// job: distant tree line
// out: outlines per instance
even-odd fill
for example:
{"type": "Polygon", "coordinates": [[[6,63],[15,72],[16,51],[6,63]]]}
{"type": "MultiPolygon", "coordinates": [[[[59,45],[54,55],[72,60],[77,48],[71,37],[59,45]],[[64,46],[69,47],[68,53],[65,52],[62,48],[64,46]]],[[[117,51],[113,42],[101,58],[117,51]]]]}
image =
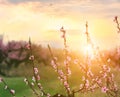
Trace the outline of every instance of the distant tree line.
{"type": "MultiPolygon", "coordinates": [[[[13,68],[19,68],[17,67],[21,65],[19,64],[22,64],[27,65],[29,60],[28,61],[29,57],[29,54],[31,54],[27,51],[25,45],[26,47],[27,43],[26,41],[10,41],[6,44],[5,45],[1,39],[0,44],[0,74],[4,76],[8,76],[10,74],[7,72],[13,68]]],[[[40,45],[33,44],[32,46],[33,50],[34,51],[32,51],[36,59],[39,63],[42,62],[46,65],[48,65],[49,59],[49,55],[46,48],[45,48],[40,45]]]]}
{"type": "MultiPolygon", "coordinates": [[[[0,42],[0,75],[7,76],[10,74],[8,72],[13,68],[17,68],[22,64],[26,65],[26,67],[29,62],[29,58],[30,52],[29,53],[27,49],[26,51],[26,47],[27,43],[26,41],[10,41],[6,44],[5,45],[1,39],[0,42]]],[[[33,44],[32,45],[32,52],[35,57],[35,58],[38,63],[42,63],[41,62],[46,66],[50,64],[50,58],[51,58],[49,53],[48,48],[42,47],[41,45],[33,44]]],[[[111,61],[109,62],[113,65],[111,66],[117,67],[115,66],[120,67],[120,48],[118,48],[111,51],[103,51],[104,55],[102,55],[103,59],[106,60],[111,61]]],[[[62,50],[60,49],[54,49],[54,53],[60,60],[61,62],[63,58],[62,55],[62,50]]],[[[71,57],[73,57],[73,58],[77,56],[79,57],[81,61],[84,59],[80,57],[82,56],[77,53],[74,53],[73,55],[73,52],[71,57]]],[[[29,65],[30,67],[30,64],[29,65]]]]}

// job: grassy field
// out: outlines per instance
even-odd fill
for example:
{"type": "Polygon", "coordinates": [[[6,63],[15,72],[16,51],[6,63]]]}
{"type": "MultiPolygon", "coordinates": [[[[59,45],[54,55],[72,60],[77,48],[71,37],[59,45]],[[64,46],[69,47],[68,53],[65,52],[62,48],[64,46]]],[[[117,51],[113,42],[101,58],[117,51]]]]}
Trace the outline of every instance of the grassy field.
{"type": "MultiPolygon", "coordinates": [[[[40,81],[43,86],[44,90],[49,93],[53,95],[57,93],[64,94],[65,94],[65,89],[64,89],[62,84],[61,84],[57,78],[57,74],[54,71],[50,66],[44,66],[46,67],[42,67],[39,73],[40,73],[41,77],[41,81],[40,81]]],[[[11,89],[14,89],[16,92],[16,97],[23,97],[25,95],[27,97],[37,97],[31,92],[33,91],[29,88],[30,87],[26,85],[23,80],[24,80],[24,77],[4,77],[4,79],[11,89]]],[[[95,92],[91,93],[92,92],[84,93],[85,94],[80,93],[76,94],[76,97],[107,97],[107,95],[103,93],[101,93],[101,90],[96,90],[95,92]]],[[[75,86],[79,86],[79,83],[81,83],[81,79],[80,77],[81,75],[79,71],[74,71],[73,74],[75,75],[77,75],[70,78],[70,83],[72,88],[75,88],[75,86]]],[[[4,89],[5,85],[4,87],[3,83],[0,83],[0,97],[12,97],[10,93],[9,95],[9,91],[4,89]]],[[[112,70],[112,71],[115,75],[115,79],[117,83],[119,88],[120,88],[120,79],[119,75],[120,71],[119,71],[115,69],[112,70]]],[[[31,76],[30,79],[31,81],[31,76]]],[[[37,91],[39,92],[38,89],[37,91]]]]}
{"type": "MultiPolygon", "coordinates": [[[[25,84],[23,81],[24,78],[19,77],[17,78],[5,78],[5,79],[9,86],[13,89],[15,89],[16,93],[16,97],[23,97],[25,95],[27,97],[35,97],[35,95],[33,94],[31,89],[26,85],[25,84]]],[[[65,92],[65,90],[64,90],[62,85],[56,80],[49,82],[45,81],[41,81],[41,82],[44,87],[45,91],[50,93],[51,94],[59,93],[64,94],[65,92]]],[[[92,93],[80,94],[76,96],[78,97],[106,97],[103,93],[102,95],[99,91],[95,91],[97,92],[92,93]]],[[[9,95],[9,91],[5,90],[3,84],[0,84],[0,97],[12,97],[10,93],[9,95]]]]}

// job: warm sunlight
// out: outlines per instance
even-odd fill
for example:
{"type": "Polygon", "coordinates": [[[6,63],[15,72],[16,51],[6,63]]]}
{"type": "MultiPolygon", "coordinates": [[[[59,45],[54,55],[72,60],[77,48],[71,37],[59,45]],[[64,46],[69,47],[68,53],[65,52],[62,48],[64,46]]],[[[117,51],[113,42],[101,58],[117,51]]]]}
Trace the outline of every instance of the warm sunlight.
{"type": "Polygon", "coordinates": [[[85,22],[88,21],[89,27],[89,32],[91,37],[95,44],[96,45],[103,49],[114,48],[112,47],[118,46],[119,42],[118,39],[120,39],[116,33],[116,29],[112,20],[115,15],[119,15],[119,3],[117,2],[109,3],[109,6],[113,7],[113,9],[116,8],[116,9],[112,15],[111,11],[109,11],[107,6],[104,6],[103,2],[99,1],[94,4],[88,1],[84,2],[86,1],[77,2],[79,1],[70,2],[62,0],[61,2],[57,1],[58,2],[43,1],[39,1],[39,0],[35,2],[31,0],[32,1],[25,1],[27,2],[19,1],[20,0],[16,1],[3,0],[3,2],[0,2],[0,22],[0,34],[4,34],[4,41],[15,40],[27,40],[29,36],[32,36],[32,40],[37,43],[41,44],[41,43],[46,45],[49,41],[50,42],[55,46],[53,47],[58,47],[58,43],[60,48],[61,46],[61,40],[57,33],[59,33],[59,30],[63,25],[66,30],[68,35],[67,35],[70,46],[70,48],[77,50],[79,50],[84,44],[85,39],[84,35],[85,31],[85,22]],[[98,11],[94,10],[97,8],[98,11]],[[85,5],[89,5],[90,6],[85,6],[85,5]],[[75,45],[70,45],[73,44],[75,45]]]}
{"type": "Polygon", "coordinates": [[[120,76],[119,78],[120,70],[120,0],[0,0],[0,97],[52,97],[120,97],[120,76]]]}
{"type": "Polygon", "coordinates": [[[92,60],[94,57],[94,50],[91,44],[89,44],[85,47],[84,48],[84,52],[85,56],[87,56],[91,58],[92,60]]]}

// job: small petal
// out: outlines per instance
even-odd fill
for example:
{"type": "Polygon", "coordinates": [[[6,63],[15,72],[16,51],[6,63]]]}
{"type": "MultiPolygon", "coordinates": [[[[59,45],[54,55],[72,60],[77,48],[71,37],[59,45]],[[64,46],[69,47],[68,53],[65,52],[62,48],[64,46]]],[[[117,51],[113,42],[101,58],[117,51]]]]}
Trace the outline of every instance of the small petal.
{"type": "Polygon", "coordinates": [[[102,87],[101,90],[101,92],[106,93],[108,91],[107,87],[102,87]]]}
{"type": "Polygon", "coordinates": [[[4,88],[6,90],[8,88],[7,84],[4,88]]]}
{"type": "Polygon", "coordinates": [[[4,81],[3,80],[1,76],[0,78],[0,82],[4,81]]]}
{"type": "Polygon", "coordinates": [[[15,90],[11,89],[10,92],[10,93],[14,95],[15,94],[15,90]]]}
{"type": "Polygon", "coordinates": [[[33,61],[34,60],[34,56],[32,54],[29,58],[29,60],[33,61]]]}
{"type": "Polygon", "coordinates": [[[31,48],[30,44],[28,44],[24,47],[29,50],[31,48]]]}
{"type": "Polygon", "coordinates": [[[34,73],[37,74],[38,74],[38,68],[35,67],[34,69],[34,73]]]}

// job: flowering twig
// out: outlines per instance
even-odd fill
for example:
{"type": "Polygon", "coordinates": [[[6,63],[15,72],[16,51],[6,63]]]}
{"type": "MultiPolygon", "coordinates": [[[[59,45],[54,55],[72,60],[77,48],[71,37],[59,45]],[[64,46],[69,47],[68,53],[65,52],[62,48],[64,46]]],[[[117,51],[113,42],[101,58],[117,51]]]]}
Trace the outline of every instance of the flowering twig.
{"type": "MultiPolygon", "coordinates": [[[[110,67],[106,65],[102,65],[102,64],[106,64],[106,62],[102,60],[102,59],[101,55],[99,51],[97,51],[98,53],[98,58],[97,56],[96,60],[101,68],[100,75],[93,75],[92,70],[91,72],[90,67],[91,61],[88,54],[88,50],[87,53],[86,57],[87,55],[86,61],[87,63],[84,68],[81,64],[81,63],[77,62],[75,63],[79,64],[81,65],[79,65],[82,71],[84,71],[85,75],[84,80],[84,84],[80,84],[83,85],[79,88],[81,89],[75,90],[74,89],[74,93],[81,92],[82,92],[94,91],[94,89],[101,88],[101,90],[103,93],[107,93],[107,95],[114,97],[118,97],[118,92],[117,94],[118,90],[116,84],[114,82],[113,78],[113,74],[111,74],[110,69],[110,67]],[[89,78],[93,80],[91,80],[91,84],[90,86],[90,81],[88,80],[89,78]],[[102,83],[106,83],[106,85],[104,84],[102,83]],[[103,82],[101,81],[104,80],[103,82]]],[[[86,21],[86,33],[85,33],[87,37],[87,45],[89,44],[91,45],[93,50],[95,50],[94,47],[94,46],[90,38],[88,31],[88,24],[86,21]]]]}
{"type": "Polygon", "coordinates": [[[28,80],[27,75],[24,80],[25,83],[30,87],[34,94],[38,97],[40,97],[38,93],[36,91],[33,86],[35,84],[33,84],[28,80]]]}
{"type": "Polygon", "coordinates": [[[61,70],[59,70],[57,60],[56,56],[55,58],[54,56],[51,49],[49,45],[48,44],[48,48],[50,52],[50,54],[52,58],[51,64],[52,66],[58,74],[59,77],[58,77],[62,82],[67,92],[68,97],[71,95],[71,91],[69,83],[68,77],[71,73],[71,71],[69,67],[69,62],[71,59],[68,54],[68,48],[67,50],[68,47],[66,41],[66,32],[63,27],[59,30],[62,32],[62,37],[64,41],[64,44],[65,58],[64,62],[65,66],[65,75],[64,72],[61,70]]]}
{"type": "MultiPolygon", "coordinates": [[[[47,97],[51,97],[51,95],[50,94],[45,92],[43,89],[42,85],[39,83],[40,77],[40,75],[38,73],[38,69],[39,68],[35,67],[34,60],[35,60],[34,56],[32,52],[32,45],[31,40],[29,37],[29,42],[26,46],[27,49],[30,50],[30,55],[29,60],[31,61],[33,70],[33,78],[32,79],[36,84],[39,89],[42,93],[42,95],[46,96],[47,97]]],[[[33,90],[38,97],[40,97],[37,92],[34,91],[36,90],[32,88],[30,83],[29,82],[27,77],[26,80],[28,82],[28,86],[29,84],[32,90],[33,90]]]]}
{"type": "MultiPolygon", "coordinates": [[[[69,65],[69,62],[71,59],[69,55],[68,56],[68,51],[67,47],[68,49],[66,38],[66,31],[62,26],[60,30],[61,31],[63,35],[62,34],[63,41],[64,39],[64,43],[65,57],[65,62],[64,63],[66,67],[66,82],[69,84],[68,76],[72,73],[71,72],[69,65]]],[[[69,95],[70,93],[70,91],[66,91],[68,92],[69,95]]]]}
{"type": "Polygon", "coordinates": [[[7,84],[1,76],[0,78],[0,82],[3,82],[4,86],[5,84],[5,89],[9,90],[9,93],[14,97],[15,97],[15,90],[11,89],[7,84]]]}
{"type": "Polygon", "coordinates": [[[58,68],[58,65],[56,57],[55,58],[52,52],[51,48],[48,44],[48,48],[50,52],[50,54],[52,58],[51,64],[55,71],[57,72],[58,76],[58,77],[63,84],[68,94],[68,97],[69,97],[70,93],[70,87],[68,83],[67,82],[66,76],[62,70],[58,68]]]}
{"type": "MultiPolygon", "coordinates": [[[[74,90],[74,93],[76,93],[84,91],[89,91],[90,89],[90,83],[88,79],[88,77],[93,77],[93,74],[91,70],[90,69],[90,63],[91,65],[90,61],[89,57],[90,57],[88,53],[88,49],[87,51],[86,58],[84,65],[85,63],[85,67],[83,67],[83,64],[77,62],[77,65],[78,63],[82,71],[84,71],[85,76],[83,76],[83,79],[84,83],[80,85],[83,85],[81,86],[80,87],[78,90],[74,90]]],[[[87,46],[90,45],[93,47],[93,45],[90,38],[88,31],[88,24],[87,21],[85,27],[86,25],[86,32],[85,32],[87,39],[87,46]]],[[[94,88],[95,88],[95,87],[94,86],[94,88]]]]}
{"type": "MultiPolygon", "coordinates": [[[[116,94],[117,96],[117,92],[118,90],[116,84],[115,84],[113,79],[113,75],[110,71],[110,67],[106,65],[98,65],[100,66],[102,70],[100,72],[100,76],[98,76],[100,77],[96,76],[96,80],[93,81],[97,83],[97,84],[101,89],[101,91],[107,93],[107,94],[112,96],[113,97],[117,97],[116,94]],[[103,79],[104,79],[106,84],[106,86],[103,85],[101,81],[103,79]]],[[[101,55],[99,51],[97,51],[99,56],[99,58],[98,56],[96,60],[100,63],[97,64],[101,64],[103,61],[103,64],[105,64],[107,63],[103,60],[101,55]],[[100,59],[101,61],[102,62],[99,61],[100,59]]],[[[91,43],[92,45],[94,44],[92,43],[91,43]]],[[[91,78],[93,77],[91,76],[90,76],[91,78]]],[[[87,25],[86,27],[88,27],[87,25]]],[[[116,19],[117,21],[117,18],[116,19]]],[[[118,24],[118,21],[117,22],[118,24]]]]}

